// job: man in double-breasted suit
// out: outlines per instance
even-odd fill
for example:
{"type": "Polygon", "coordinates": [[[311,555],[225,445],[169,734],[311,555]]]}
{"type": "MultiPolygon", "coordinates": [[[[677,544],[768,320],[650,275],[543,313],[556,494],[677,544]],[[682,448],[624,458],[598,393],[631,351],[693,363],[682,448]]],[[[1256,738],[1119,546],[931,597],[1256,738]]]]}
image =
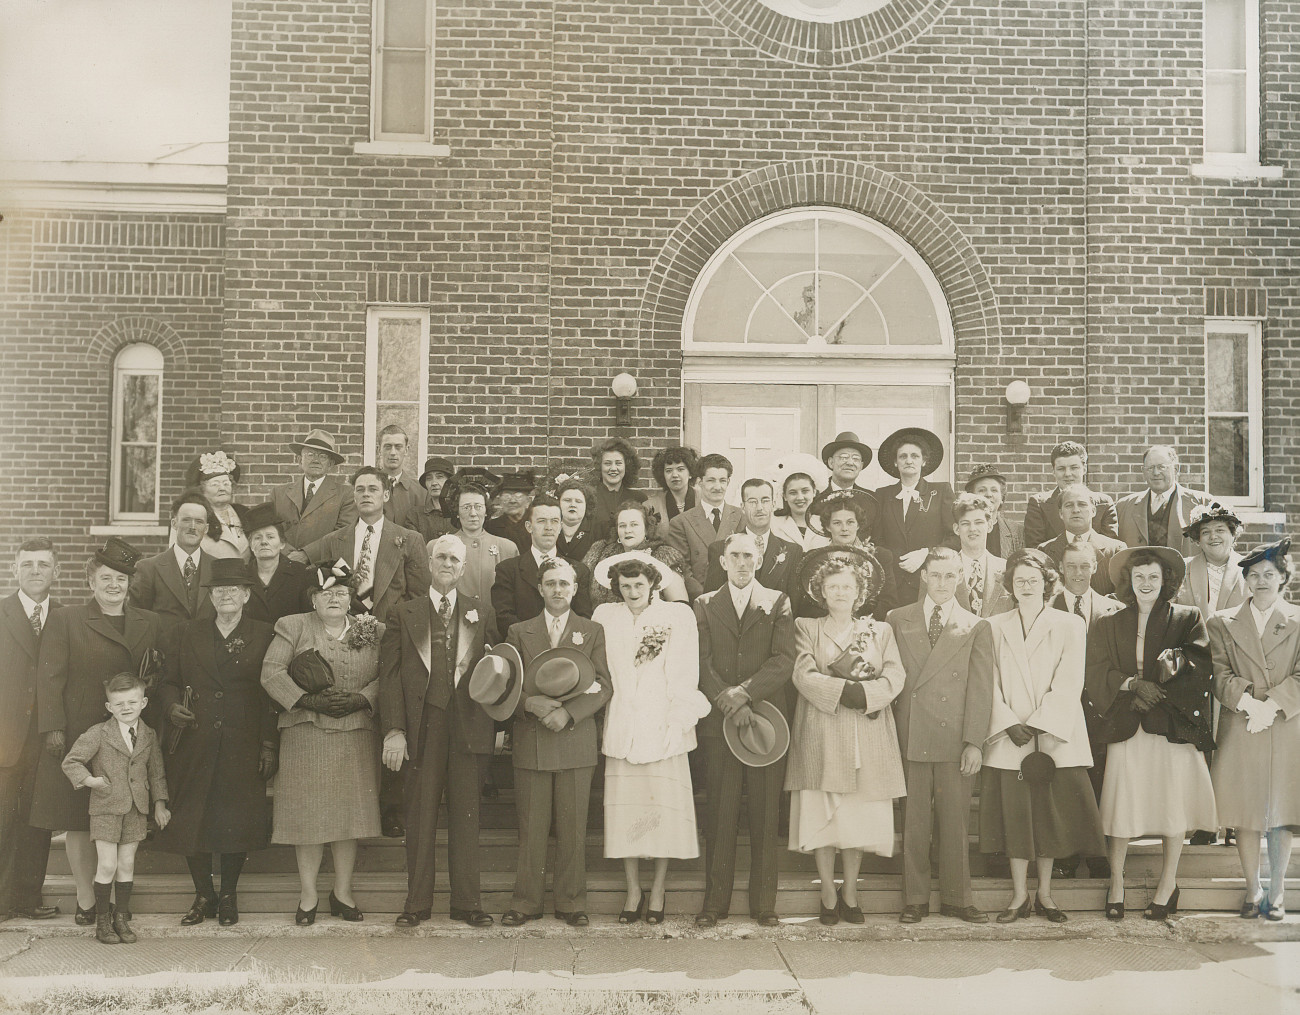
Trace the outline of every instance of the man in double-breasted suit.
{"type": "Polygon", "coordinates": [[[173,544],[163,552],[139,561],[129,588],[129,598],[132,605],[158,614],[166,630],[172,632],[193,619],[215,616],[215,610],[202,585],[210,573],[211,557],[199,548],[208,531],[210,509],[201,494],[191,492],[180,495],[171,506],[173,544]]]}
{"type": "Polygon", "coordinates": [[[390,610],[399,602],[421,598],[428,592],[430,581],[425,544],[420,534],[387,518],[383,510],[390,497],[383,474],[369,465],[358,470],[350,480],[358,519],[354,526],[334,531],[303,549],[313,563],[330,563],[342,557],[363,579],[354,602],[354,612],[368,612],[385,623],[390,610]]]}
{"type": "Polygon", "coordinates": [[[904,821],[904,906],[899,922],[914,923],[928,915],[931,879],[930,854],[935,817],[939,827],[940,913],[974,923],[987,923],[987,915],[974,908],[969,871],[968,822],[974,779],[982,764],[982,747],[989,731],[995,674],[992,634],[988,622],[963,609],[954,599],[963,575],[960,554],[947,547],[932,548],[919,574],[927,592],[922,601],[891,611],[887,619],[895,634],[906,675],[904,689],[895,701],[896,721],[907,786],[904,821]]]}
{"type": "MultiPolygon", "coordinates": [[[[514,557],[500,560],[496,567],[491,593],[492,603],[500,624],[507,631],[518,622],[533,618],[544,610],[544,602],[539,590],[539,568],[542,562],[558,556],[556,545],[561,529],[559,502],[549,495],[539,494],[528,507],[525,524],[531,543],[527,550],[514,557]]],[[[578,586],[573,598],[572,608],[580,616],[589,618],[592,611],[589,592],[590,572],[581,564],[572,560],[578,586]]]]}
{"type": "Polygon", "coordinates": [[[764,767],[748,767],[729,750],[722,733],[723,718],[739,712],[742,724],[753,703],[770,700],[790,721],[789,685],[794,665],[794,626],[789,598],[784,592],[761,585],[754,577],[760,554],[754,537],[748,533],[734,533],[726,539],[720,563],[728,579],[722,587],[699,597],[694,604],[700,642],[700,690],[715,704],[696,730],[703,753],[709,806],[703,820],[706,848],[706,876],[704,904],[696,919],[697,926],[710,927],[728,915],[735,878],[735,853],[742,793],[746,796],[750,840],[749,913],[760,925],[775,926],[779,922],[776,913],[778,811],[785,774],[784,758],[764,767]]]}
{"type": "MultiPolygon", "coordinates": [[[[1124,604],[1110,596],[1103,596],[1092,587],[1092,581],[1099,564],[1095,548],[1087,541],[1066,546],[1060,561],[1063,589],[1052,598],[1050,605],[1055,609],[1074,614],[1083,619],[1090,635],[1095,621],[1122,610],[1124,604]]],[[[1100,737],[1101,717],[1084,691],[1082,700],[1093,762],[1088,775],[1099,803],[1105,770],[1106,744],[1100,737]]],[[[1075,877],[1081,857],[1076,856],[1056,858],[1053,869],[1054,876],[1068,878],[1075,877]]],[[[1104,856],[1086,857],[1090,876],[1095,878],[1111,876],[1109,862],[1104,856]]]]}
{"type": "Polygon", "coordinates": [[[894,432],[882,442],[878,459],[880,467],[899,481],[875,490],[879,513],[873,533],[874,540],[897,555],[897,592],[899,601],[912,602],[919,594],[919,570],[931,547],[942,545],[955,547],[953,506],[954,493],[950,484],[927,479],[943,460],[943,445],[938,436],[922,428],[910,427],[894,432]]]}
{"type": "MultiPolygon", "coordinates": [[[[983,497],[963,492],[954,499],[954,531],[958,539],[963,574],[956,593],[957,602],[965,609],[980,617],[986,618],[1014,608],[1014,599],[1002,583],[1007,561],[987,551],[987,539],[992,527],[993,516],[992,505],[983,497]]],[[[921,596],[928,594],[922,581],[921,596]]]]}
{"type": "Polygon", "coordinates": [[[435,847],[438,807],[446,794],[448,818],[448,858],[451,887],[450,918],[480,928],[493,922],[481,906],[478,850],[479,792],[495,740],[492,719],[469,697],[469,675],[488,647],[497,641],[497,620],[490,605],[457,592],[455,585],[464,569],[464,545],[450,533],[430,543],[429,560],[432,582],[427,596],[399,603],[389,615],[380,650],[380,726],[385,732],[382,757],[385,767],[394,772],[406,767],[403,789],[408,891],[397,925],[411,928],[430,918],[435,880],[435,847]]]}
{"type": "MultiPolygon", "coordinates": [[[[755,579],[764,587],[792,595],[795,574],[803,552],[801,547],[772,533],[771,526],[774,499],[773,486],[765,479],[748,479],[742,486],[742,503],[743,525],[736,531],[748,533],[754,537],[760,562],[755,579]]],[[[708,551],[710,563],[704,586],[704,591],[713,591],[722,587],[727,580],[727,574],[721,560],[726,540],[721,539],[710,544],[708,551]]]]}
{"type": "Polygon", "coordinates": [[[738,530],[744,519],[739,508],[724,501],[733,470],[731,461],[718,453],[702,456],[698,464],[697,501],[695,506],[676,515],[668,524],[666,541],[686,557],[688,564],[686,579],[687,592],[692,600],[703,590],[709,567],[709,546],[738,530]]]}
{"type": "Polygon", "coordinates": [[[298,456],[302,475],[272,489],[271,498],[277,517],[285,523],[284,534],[285,552],[306,563],[305,555],[296,549],[315,542],[334,531],[354,526],[357,516],[352,491],[345,482],[330,472],[345,459],[338,451],[333,435],[322,429],[314,429],[300,441],[293,442],[288,445],[298,456]]]}
{"type": "MultiPolygon", "coordinates": [[[[1063,525],[1060,514],[1061,495],[1065,487],[1085,483],[1088,469],[1088,455],[1085,447],[1076,441],[1063,441],[1054,446],[1049,453],[1056,488],[1028,496],[1023,529],[1024,546],[1037,547],[1063,532],[1063,525]]],[[[1095,507],[1094,529],[1111,538],[1117,538],[1117,514],[1115,504],[1111,497],[1103,493],[1092,493],[1095,507]]]]}
{"type": "Polygon", "coordinates": [[[1126,548],[1123,542],[1095,530],[1093,524],[1096,510],[1095,495],[1082,483],[1060,489],[1059,516],[1065,529],[1037,547],[1060,565],[1067,546],[1082,542],[1091,545],[1097,556],[1097,569],[1092,580],[1092,587],[1103,596],[1108,596],[1115,590],[1110,576],[1109,561],[1118,552],[1126,548]]]}
{"type": "Polygon", "coordinates": [[[1147,449],[1142,459],[1147,488],[1120,498],[1116,504],[1119,539],[1129,546],[1162,545],[1177,549],[1185,558],[1196,551],[1195,541],[1183,534],[1195,508],[1210,503],[1209,494],[1188,489],[1178,481],[1179,461],[1176,450],[1169,445],[1154,445],[1147,449]]]}
{"type": "Polygon", "coordinates": [[[587,689],[561,702],[539,694],[522,696],[515,712],[512,747],[520,843],[515,884],[510,909],[502,918],[503,926],[519,926],[542,915],[548,835],[555,814],[556,861],[553,890],[555,916],[572,926],[587,926],[585,841],[591,785],[597,759],[596,714],[612,697],[612,683],[606,658],[604,627],[571,611],[578,577],[571,561],[558,557],[541,565],[538,588],[546,607],[541,614],[511,626],[506,640],[518,650],[527,672],[537,658],[552,649],[575,651],[591,659],[596,681],[587,689]]]}
{"type": "Polygon", "coordinates": [[[12,566],[18,590],[0,601],[0,696],[0,920],[7,914],[33,919],[48,919],[58,914],[58,907],[42,905],[42,887],[47,863],[51,831],[32,827],[28,822],[41,746],[36,707],[37,658],[43,629],[55,604],[48,592],[60,570],[54,546],[48,538],[38,537],[22,541],[12,566]]]}

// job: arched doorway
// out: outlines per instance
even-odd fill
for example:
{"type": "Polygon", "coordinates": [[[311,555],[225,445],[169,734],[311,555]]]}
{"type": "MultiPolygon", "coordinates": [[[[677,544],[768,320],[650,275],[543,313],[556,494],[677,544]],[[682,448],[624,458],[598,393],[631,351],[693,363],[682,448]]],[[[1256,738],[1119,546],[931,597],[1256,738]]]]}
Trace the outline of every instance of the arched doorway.
{"type": "MultiPolygon", "coordinates": [[[[952,319],[937,279],[914,249],[896,233],[873,219],[840,208],[806,207],[765,216],[736,233],[712,256],[695,281],[683,320],[683,402],[687,443],[731,457],[738,477],[768,474],[773,461],[792,451],[815,453],[838,432],[852,429],[874,450],[884,436],[901,426],[924,426],[938,433],[951,452],[954,348],[952,319]]],[[[862,482],[881,486],[890,481],[874,460],[862,482]]],[[[945,455],[942,478],[950,478],[951,453],[945,455]]]]}

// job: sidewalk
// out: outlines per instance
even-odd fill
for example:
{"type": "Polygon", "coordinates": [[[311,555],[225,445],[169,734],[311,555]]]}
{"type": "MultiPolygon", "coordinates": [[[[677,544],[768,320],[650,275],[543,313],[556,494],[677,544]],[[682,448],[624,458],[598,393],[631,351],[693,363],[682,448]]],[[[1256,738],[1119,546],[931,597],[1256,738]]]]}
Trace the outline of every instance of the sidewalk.
{"type": "MultiPolygon", "coordinates": [[[[625,928],[599,921],[581,934],[548,920],[519,931],[474,931],[438,920],[414,933],[396,930],[386,921],[344,926],[335,920],[305,931],[270,917],[244,919],[236,928],[179,928],[171,917],[143,917],[134,922],[142,939],[134,946],[103,947],[65,917],[48,924],[0,924],[0,996],[14,1006],[61,987],[144,990],[178,985],[197,990],[248,984],[286,992],[312,991],[537,991],[527,1010],[544,1012],[555,991],[736,994],[737,1011],[764,1011],[763,999],[824,1015],[855,1015],[887,1003],[905,1004],[907,1012],[1003,1013],[1027,1007],[1060,1015],[1142,1012],[1146,1015],[1300,1012],[1300,940],[1258,940],[1265,927],[1221,917],[1185,917],[1171,927],[1138,920],[1117,925],[1083,915],[1059,926],[1028,920],[1011,936],[1006,928],[973,927],[935,918],[910,929],[883,919],[849,930],[799,922],[762,932],[748,921],[731,921],[702,936],[686,917],[657,928],[625,928]]],[[[1266,928],[1273,938],[1300,937],[1300,922],[1266,928]]]]}

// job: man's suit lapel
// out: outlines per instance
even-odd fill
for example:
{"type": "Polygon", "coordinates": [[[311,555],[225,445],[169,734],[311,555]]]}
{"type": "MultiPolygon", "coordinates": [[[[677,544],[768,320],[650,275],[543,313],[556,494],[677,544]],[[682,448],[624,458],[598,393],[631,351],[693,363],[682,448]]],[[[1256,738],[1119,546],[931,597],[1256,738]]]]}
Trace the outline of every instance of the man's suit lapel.
{"type": "MultiPolygon", "coordinates": [[[[686,513],[687,523],[695,531],[696,535],[706,546],[721,537],[720,533],[715,533],[709,517],[710,509],[702,504],[686,513]]],[[[725,517],[722,517],[723,525],[719,528],[725,528],[725,517]]],[[[722,510],[725,516],[725,505],[722,510]]]]}
{"type": "Polygon", "coordinates": [[[928,631],[924,614],[924,599],[900,612],[900,641],[906,643],[914,653],[921,667],[921,671],[917,680],[928,679],[927,670],[932,650],[928,636],[928,631]]]}
{"type": "Polygon", "coordinates": [[[1136,517],[1135,522],[1140,540],[1140,545],[1146,545],[1149,541],[1149,527],[1148,523],[1151,501],[1150,490],[1149,490],[1139,498],[1136,504],[1136,517]]]}
{"type": "MultiPolygon", "coordinates": [[[[112,719],[106,722],[102,729],[101,743],[111,747],[124,756],[131,757],[131,752],[123,738],[121,730],[116,720],[112,719]]],[[[141,737],[137,726],[137,742],[136,749],[139,750],[141,737]]]]}
{"type": "Polygon", "coordinates": [[[410,622],[407,626],[408,634],[428,675],[432,674],[431,655],[431,622],[432,604],[430,599],[426,596],[420,599],[411,601],[410,614],[410,622]]]}
{"type": "Polygon", "coordinates": [[[397,534],[391,529],[394,524],[391,520],[387,520],[381,531],[378,550],[375,555],[373,578],[374,599],[377,602],[382,592],[388,588],[392,578],[401,560],[401,553],[396,544],[397,534]]]}
{"type": "Polygon", "coordinates": [[[478,612],[478,603],[467,596],[458,593],[455,610],[459,626],[456,667],[459,672],[469,656],[473,654],[476,647],[482,645],[483,639],[479,633],[483,622],[481,612],[478,612]],[[476,612],[476,619],[471,623],[465,615],[472,610],[476,612]]]}
{"type": "Polygon", "coordinates": [[[730,583],[726,582],[712,597],[705,608],[728,630],[735,636],[739,637],[741,621],[737,616],[730,592],[730,583]]]}
{"type": "MultiPolygon", "coordinates": [[[[4,599],[2,606],[4,621],[14,639],[33,660],[37,657],[39,641],[31,625],[30,619],[24,612],[21,602],[16,593],[4,599]]],[[[51,600],[47,599],[42,612],[43,623],[48,623],[49,611],[51,600]]]]}
{"type": "MultiPolygon", "coordinates": [[[[968,612],[954,607],[951,612],[948,621],[944,626],[938,639],[928,655],[918,686],[924,683],[945,667],[948,660],[959,650],[976,618],[968,612]]],[[[924,636],[928,645],[928,632],[924,636]]]]}
{"type": "MultiPolygon", "coordinates": [[[[300,519],[303,513],[304,486],[306,481],[304,476],[299,476],[296,480],[288,485],[287,498],[296,511],[297,519],[286,519],[286,521],[295,521],[300,519]]],[[[316,493],[319,497],[324,489],[324,481],[316,493]]]]}
{"type": "Polygon", "coordinates": [[[550,643],[545,611],[520,624],[520,638],[523,649],[521,653],[526,665],[535,657],[550,649],[550,643]]]}
{"type": "MultiPolygon", "coordinates": [[[[159,563],[158,570],[159,576],[178,602],[184,606],[188,614],[192,616],[194,611],[190,609],[190,598],[174,551],[169,547],[159,563]]],[[[199,551],[200,570],[196,575],[196,580],[201,581],[203,574],[203,566],[206,555],[199,551]]]]}

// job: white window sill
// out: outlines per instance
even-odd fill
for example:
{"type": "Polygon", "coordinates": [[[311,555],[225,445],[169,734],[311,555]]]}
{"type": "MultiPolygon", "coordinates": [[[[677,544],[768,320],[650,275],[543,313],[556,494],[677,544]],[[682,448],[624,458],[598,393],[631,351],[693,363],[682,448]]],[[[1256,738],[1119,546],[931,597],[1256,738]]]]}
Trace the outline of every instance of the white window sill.
{"type": "Polygon", "coordinates": [[[1287,512],[1271,512],[1256,508],[1236,507],[1232,509],[1244,524],[1252,525],[1283,526],[1287,523],[1288,517],[1287,512]]]}
{"type": "Polygon", "coordinates": [[[1274,165],[1244,164],[1235,165],[1231,164],[1202,163],[1191,166],[1191,174],[1196,177],[1211,179],[1242,180],[1279,180],[1283,178],[1283,167],[1274,165]]]}
{"type": "Polygon", "coordinates": [[[363,155],[409,157],[448,157],[451,153],[449,145],[420,141],[366,141],[355,143],[353,147],[354,154],[363,155]]]}
{"type": "Polygon", "coordinates": [[[167,535],[169,531],[169,526],[146,522],[121,522],[103,526],[92,526],[89,531],[91,536],[116,536],[121,537],[138,536],[154,537],[167,535]]]}

